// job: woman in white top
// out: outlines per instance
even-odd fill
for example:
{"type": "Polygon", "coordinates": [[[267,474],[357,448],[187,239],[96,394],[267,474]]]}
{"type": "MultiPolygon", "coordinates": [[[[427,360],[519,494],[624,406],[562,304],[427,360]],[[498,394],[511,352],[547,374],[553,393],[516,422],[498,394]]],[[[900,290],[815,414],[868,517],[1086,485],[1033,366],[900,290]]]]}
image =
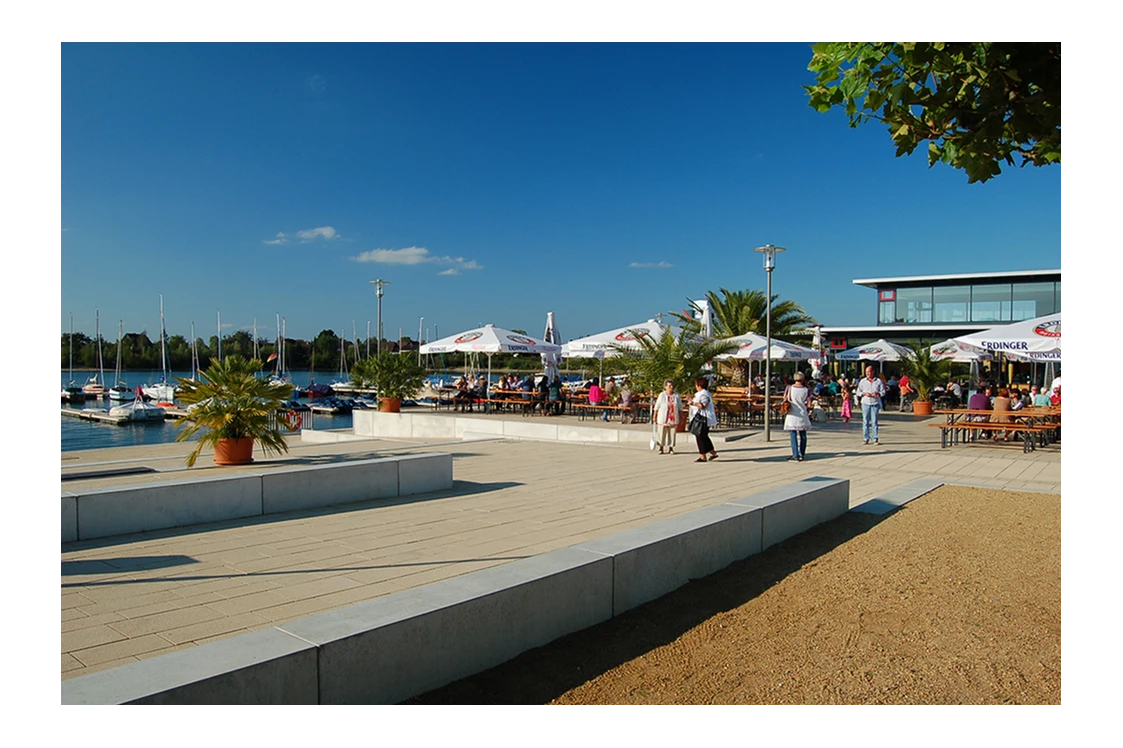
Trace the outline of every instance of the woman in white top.
{"type": "Polygon", "coordinates": [[[678,419],[682,410],[682,402],[680,397],[674,390],[674,384],[672,380],[665,380],[663,390],[659,395],[653,409],[653,417],[657,428],[659,453],[664,454],[666,449],[668,453],[674,454],[675,438],[678,419]]]}
{"type": "Polygon", "coordinates": [[[785,393],[785,401],[789,402],[791,407],[785,417],[784,430],[790,432],[792,455],[789,460],[803,461],[806,450],[807,432],[811,427],[809,414],[810,392],[803,382],[804,377],[801,372],[795,372],[794,380],[785,393]]]}
{"type": "Polygon", "coordinates": [[[695,462],[707,462],[707,452],[711,461],[719,457],[708,434],[709,429],[717,425],[717,418],[711,395],[706,388],[707,383],[704,378],[697,378],[695,382],[696,391],[691,403],[689,418],[691,419],[701,411],[706,421],[701,433],[695,435],[700,457],[695,462]]]}

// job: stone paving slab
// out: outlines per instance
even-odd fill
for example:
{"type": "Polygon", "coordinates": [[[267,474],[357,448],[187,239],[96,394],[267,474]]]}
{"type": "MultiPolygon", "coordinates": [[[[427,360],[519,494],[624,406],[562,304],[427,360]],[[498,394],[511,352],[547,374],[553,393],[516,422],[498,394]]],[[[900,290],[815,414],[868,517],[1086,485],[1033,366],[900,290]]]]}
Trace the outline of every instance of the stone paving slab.
{"type": "MultiPolygon", "coordinates": [[[[717,433],[736,440],[715,440],[721,456],[717,461],[695,464],[691,441],[679,439],[680,454],[659,456],[642,444],[582,444],[494,439],[448,443],[390,440],[305,444],[294,441],[289,455],[255,463],[251,469],[369,458],[374,455],[442,451],[454,454],[454,489],[450,491],[63,545],[61,677],[67,678],[255,630],[439,580],[591,540],[814,476],[849,479],[851,508],[923,478],[1060,494],[1060,446],[1023,454],[1020,444],[939,446],[939,434],[917,417],[886,414],[881,422],[882,445],[862,445],[860,423],[820,425],[809,434],[807,461],[790,463],[787,434],[776,428],[767,444],[759,431],[717,433]]],[[[89,472],[103,466],[147,465],[157,472],[62,481],[62,487],[117,485],[214,473],[217,468],[184,470],[181,459],[191,445],[176,444],[62,454],[64,470],[89,472]]],[[[620,428],[619,424],[597,424],[597,428],[620,428]]]]}

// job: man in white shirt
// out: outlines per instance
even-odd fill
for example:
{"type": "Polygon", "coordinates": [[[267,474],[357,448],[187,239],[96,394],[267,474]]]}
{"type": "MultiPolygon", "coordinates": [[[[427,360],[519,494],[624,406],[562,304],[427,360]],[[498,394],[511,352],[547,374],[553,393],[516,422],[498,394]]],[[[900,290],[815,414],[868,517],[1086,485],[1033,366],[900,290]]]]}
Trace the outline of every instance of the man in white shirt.
{"type": "Polygon", "coordinates": [[[857,392],[860,398],[862,412],[863,434],[864,443],[869,444],[871,436],[875,444],[879,444],[878,433],[878,415],[881,407],[882,399],[886,393],[885,384],[875,375],[873,366],[866,366],[866,376],[858,381],[857,392]]]}

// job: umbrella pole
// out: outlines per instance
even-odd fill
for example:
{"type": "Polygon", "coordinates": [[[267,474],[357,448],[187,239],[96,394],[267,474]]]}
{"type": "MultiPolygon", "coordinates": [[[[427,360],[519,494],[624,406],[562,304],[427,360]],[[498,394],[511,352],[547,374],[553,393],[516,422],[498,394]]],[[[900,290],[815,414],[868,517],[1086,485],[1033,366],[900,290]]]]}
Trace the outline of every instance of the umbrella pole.
{"type": "Polygon", "coordinates": [[[484,395],[485,397],[485,412],[490,413],[491,402],[490,392],[491,384],[492,354],[488,353],[488,375],[485,381],[484,395]]]}

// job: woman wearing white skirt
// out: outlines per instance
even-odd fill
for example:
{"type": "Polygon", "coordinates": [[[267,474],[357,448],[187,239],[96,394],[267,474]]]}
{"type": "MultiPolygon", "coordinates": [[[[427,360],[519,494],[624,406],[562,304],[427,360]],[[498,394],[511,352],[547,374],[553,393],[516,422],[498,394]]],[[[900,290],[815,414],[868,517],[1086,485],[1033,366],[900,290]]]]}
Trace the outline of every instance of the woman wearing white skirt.
{"type": "Polygon", "coordinates": [[[807,432],[811,426],[809,414],[810,392],[803,382],[804,377],[801,372],[795,372],[793,384],[788,387],[784,397],[785,401],[790,403],[790,409],[785,417],[784,430],[790,432],[792,455],[789,460],[803,461],[806,452],[807,432]]]}
{"type": "Polygon", "coordinates": [[[668,453],[674,454],[677,422],[682,410],[682,402],[680,397],[674,390],[674,384],[672,380],[665,380],[663,391],[659,395],[653,409],[653,416],[657,429],[659,453],[664,454],[666,449],[668,453]]]}

